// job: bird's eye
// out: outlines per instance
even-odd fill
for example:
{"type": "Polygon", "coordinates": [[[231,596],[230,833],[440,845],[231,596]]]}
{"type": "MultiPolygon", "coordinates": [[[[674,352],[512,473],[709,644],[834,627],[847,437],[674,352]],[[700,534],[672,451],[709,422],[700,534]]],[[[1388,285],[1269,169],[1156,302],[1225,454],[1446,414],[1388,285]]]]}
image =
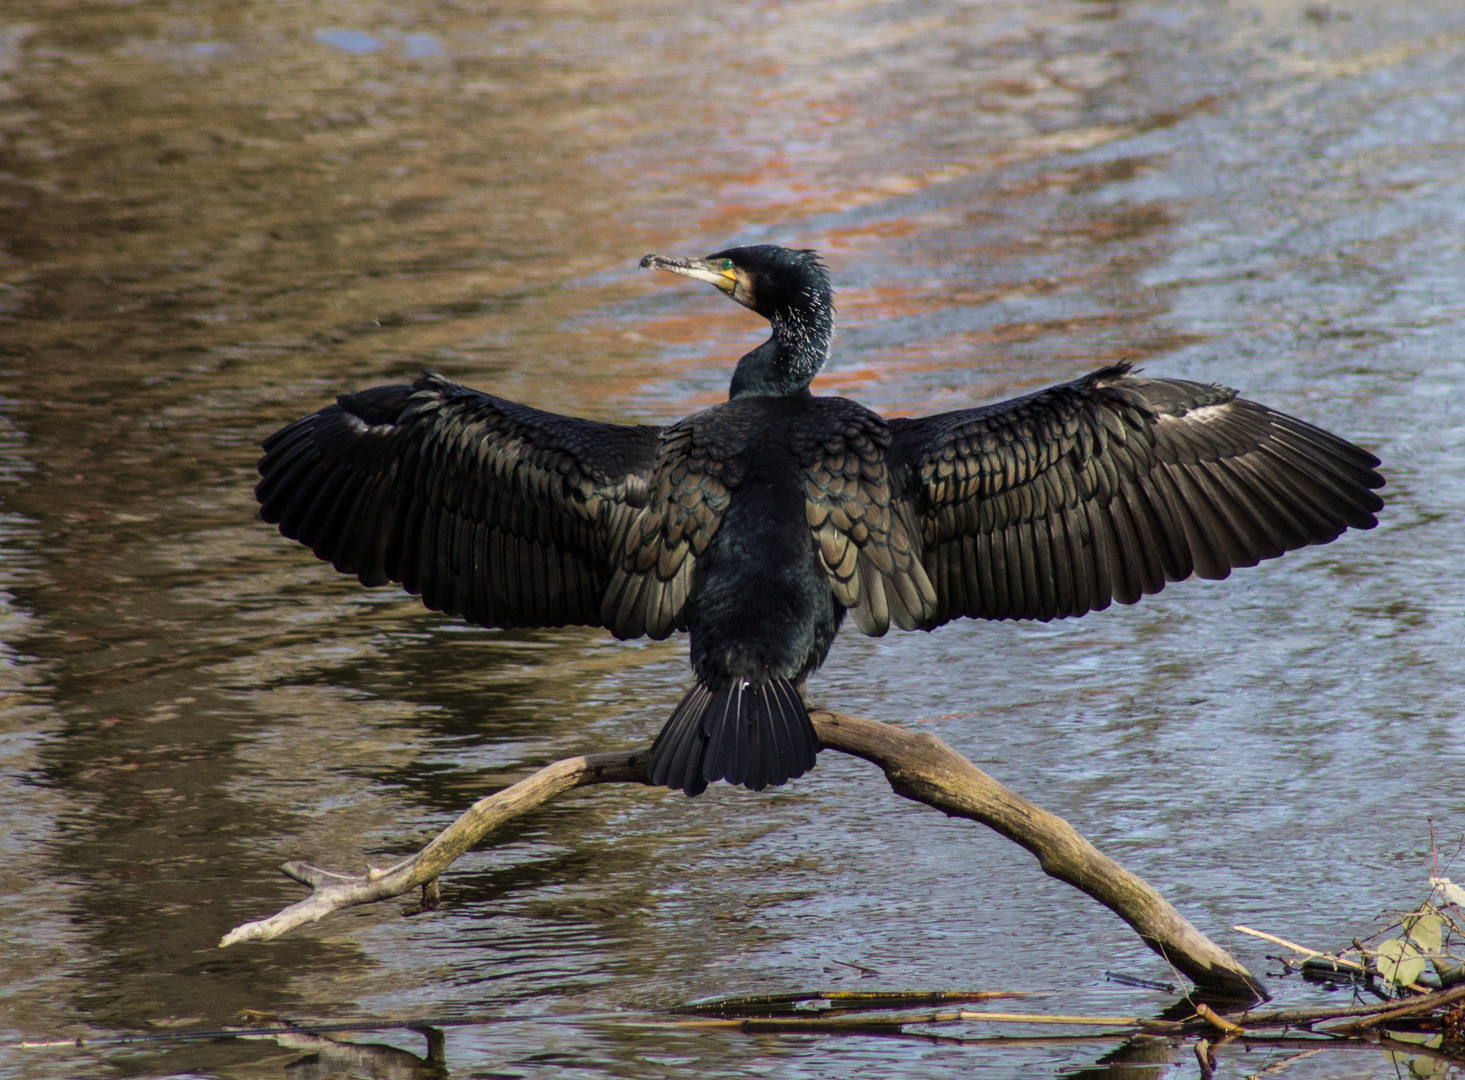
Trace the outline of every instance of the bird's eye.
{"type": "Polygon", "coordinates": [[[729,259],[724,259],[720,268],[724,271],[732,270],[734,265],[733,261],[729,259]]]}

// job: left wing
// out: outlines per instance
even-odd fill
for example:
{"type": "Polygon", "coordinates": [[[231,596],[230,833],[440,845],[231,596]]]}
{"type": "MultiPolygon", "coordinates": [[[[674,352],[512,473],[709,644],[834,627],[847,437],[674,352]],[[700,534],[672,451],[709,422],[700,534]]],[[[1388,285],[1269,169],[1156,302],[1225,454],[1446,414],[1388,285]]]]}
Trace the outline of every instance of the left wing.
{"type": "Polygon", "coordinates": [[[995,405],[920,418],[891,420],[892,459],[906,477],[905,495],[921,522],[923,562],[937,592],[936,610],[925,629],[961,616],[1049,620],[1106,608],[1112,599],[1129,604],[1193,573],[1211,579],[1303,546],[1329,542],[1348,528],[1372,529],[1383,501],[1372,490],[1383,486],[1376,457],[1341,438],[1216,386],[1135,376],[1125,363],[1037,393],[995,405]]]}

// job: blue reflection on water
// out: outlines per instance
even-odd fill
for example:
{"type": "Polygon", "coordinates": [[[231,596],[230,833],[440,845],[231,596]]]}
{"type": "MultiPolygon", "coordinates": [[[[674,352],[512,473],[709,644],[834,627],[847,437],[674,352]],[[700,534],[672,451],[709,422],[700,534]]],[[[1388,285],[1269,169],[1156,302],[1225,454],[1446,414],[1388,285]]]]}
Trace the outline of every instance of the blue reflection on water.
{"type": "Polygon", "coordinates": [[[322,43],[347,52],[361,54],[374,52],[383,48],[383,41],[365,31],[346,29],[317,29],[314,34],[315,39],[322,43]]]}
{"type": "Polygon", "coordinates": [[[402,36],[401,47],[404,57],[411,59],[425,59],[442,55],[444,50],[441,43],[434,34],[427,33],[409,33],[402,36]]]}

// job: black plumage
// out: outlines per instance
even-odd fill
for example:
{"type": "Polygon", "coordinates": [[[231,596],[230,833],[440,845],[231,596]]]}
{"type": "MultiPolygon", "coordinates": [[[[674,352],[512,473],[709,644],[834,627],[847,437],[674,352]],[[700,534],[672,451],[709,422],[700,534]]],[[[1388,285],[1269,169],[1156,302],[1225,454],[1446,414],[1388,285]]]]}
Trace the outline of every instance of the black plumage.
{"type": "Polygon", "coordinates": [[[257,491],[264,518],[367,586],[396,581],[430,607],[490,627],[604,626],[621,638],[689,631],[694,681],[652,747],[651,778],[694,795],[718,778],[759,791],[812,768],[820,745],[802,702],[803,680],[822,663],[847,612],[863,633],[933,628],[958,617],[1049,620],[1134,601],[1192,573],[1209,578],[1376,523],[1382,481],[1373,455],[1330,433],[1211,385],[1140,377],[1123,363],[1009,402],[912,419],[885,419],[847,399],[812,396],[808,385],[827,358],[834,321],[826,271],[812,252],[757,245],[694,260],[648,256],[642,264],[710,282],[770,320],[771,338],[738,362],[727,401],[665,428],[605,424],[536,410],[426,374],[414,384],[362,390],[284,428],[266,441],[257,491]]]}

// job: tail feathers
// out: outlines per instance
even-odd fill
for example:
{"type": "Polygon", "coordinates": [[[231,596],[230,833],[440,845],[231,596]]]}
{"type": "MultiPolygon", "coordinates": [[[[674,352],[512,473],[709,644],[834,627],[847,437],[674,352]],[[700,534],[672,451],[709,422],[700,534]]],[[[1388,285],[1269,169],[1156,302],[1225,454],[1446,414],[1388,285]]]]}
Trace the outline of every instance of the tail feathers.
{"type": "Polygon", "coordinates": [[[741,678],[716,691],[699,682],[686,693],[651,749],[650,774],[652,781],[694,796],[704,791],[710,782],[721,779],[757,791],[782,784],[807,772],[815,763],[820,744],[796,688],[785,678],[776,678],[759,686],[741,678]]]}

